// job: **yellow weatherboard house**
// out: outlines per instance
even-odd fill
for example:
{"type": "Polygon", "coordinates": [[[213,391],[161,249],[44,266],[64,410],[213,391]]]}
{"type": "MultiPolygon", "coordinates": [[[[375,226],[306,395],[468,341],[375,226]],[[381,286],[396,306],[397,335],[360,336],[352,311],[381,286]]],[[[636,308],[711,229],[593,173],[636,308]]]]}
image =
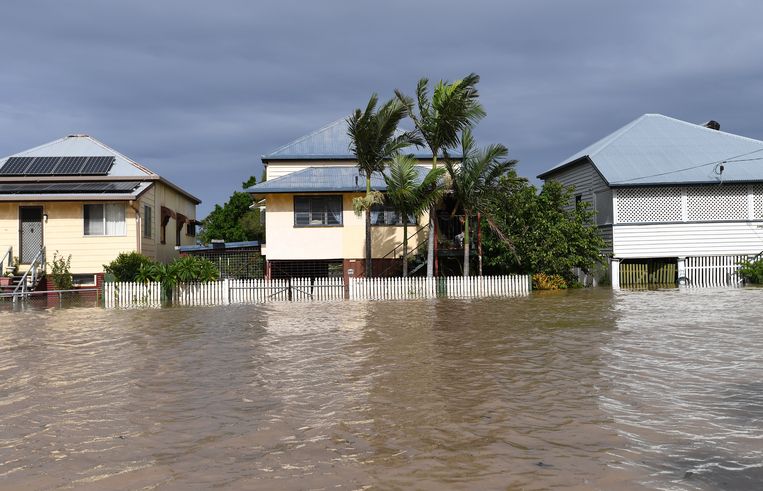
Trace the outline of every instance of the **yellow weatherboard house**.
{"type": "MultiPolygon", "coordinates": [[[[365,276],[365,217],[356,215],[353,208],[353,198],[365,196],[365,175],[358,170],[355,156],[351,153],[346,120],[341,119],[293,141],[262,157],[267,180],[248,189],[257,203],[266,209],[266,244],[261,248],[267,264],[267,276],[275,278],[302,277],[365,276]]],[[[403,217],[387,204],[379,204],[371,209],[373,276],[399,276],[402,265],[403,217]]],[[[415,255],[419,246],[426,243],[428,214],[408,218],[409,257],[415,255]]],[[[442,244],[453,243],[460,230],[449,212],[443,210],[437,214],[442,244]]],[[[410,147],[403,152],[414,156],[419,162],[419,176],[422,180],[431,167],[432,155],[422,148],[410,147]]],[[[387,185],[379,172],[372,175],[372,189],[384,193],[387,185]]],[[[422,273],[418,263],[411,266],[411,274],[422,273]]],[[[441,243],[440,256],[450,253],[441,243]]]]}
{"type": "Polygon", "coordinates": [[[65,257],[71,255],[71,271],[74,275],[75,285],[95,284],[103,272],[103,265],[112,261],[119,253],[136,251],[160,261],[167,261],[178,255],[175,246],[195,244],[196,207],[200,200],[149,169],[87,135],[70,135],[49,143],[0,159],[0,245],[4,275],[11,267],[23,270],[33,265],[51,261],[55,252],[65,257]]]}

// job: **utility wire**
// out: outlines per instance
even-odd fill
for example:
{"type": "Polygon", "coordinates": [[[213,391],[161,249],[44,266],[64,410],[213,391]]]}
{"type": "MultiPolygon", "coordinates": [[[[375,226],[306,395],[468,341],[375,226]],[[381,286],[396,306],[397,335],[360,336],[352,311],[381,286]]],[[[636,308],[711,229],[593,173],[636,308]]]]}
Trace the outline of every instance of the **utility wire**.
{"type": "Polygon", "coordinates": [[[621,181],[614,182],[611,184],[620,184],[645,179],[678,173],[699,168],[706,167],[711,165],[716,166],[726,163],[744,162],[760,160],[763,160],[763,157],[747,159],[740,159],[738,158],[761,152],[763,152],[763,148],[757,150],[741,154],[723,159],[705,163],[671,171],[633,178],[621,181]]]}

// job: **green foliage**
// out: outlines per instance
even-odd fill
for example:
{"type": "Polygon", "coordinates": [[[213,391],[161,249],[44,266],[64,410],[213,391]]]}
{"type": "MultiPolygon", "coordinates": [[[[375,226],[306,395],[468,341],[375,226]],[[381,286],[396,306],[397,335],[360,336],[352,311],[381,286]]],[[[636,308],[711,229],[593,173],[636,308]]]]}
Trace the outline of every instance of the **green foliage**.
{"type": "Polygon", "coordinates": [[[743,261],[740,265],[739,273],[745,281],[754,284],[763,284],[763,259],[759,259],[756,261],[743,261]]]}
{"type": "Polygon", "coordinates": [[[573,280],[572,267],[578,267],[588,271],[599,261],[601,250],[605,245],[592,221],[594,214],[585,202],[572,205],[573,189],[554,181],[545,182],[539,194],[526,180],[518,178],[513,172],[502,178],[497,194],[492,200],[490,218],[486,223],[484,240],[485,264],[493,273],[544,273],[548,275],[559,275],[571,284],[573,280]],[[510,238],[510,246],[500,235],[510,238]]]}
{"type": "Polygon", "coordinates": [[[51,270],[50,275],[57,290],[70,290],[73,286],[73,277],[71,271],[71,254],[66,257],[65,259],[63,255],[58,256],[58,251],[54,252],[53,259],[50,265],[51,270]]]}
{"type": "Polygon", "coordinates": [[[257,240],[263,241],[264,237],[264,228],[260,223],[260,209],[249,209],[253,202],[251,197],[248,193],[235,191],[223,206],[216,205],[214,209],[203,221],[203,228],[199,238],[202,243],[208,243],[215,238],[230,242],[257,240]]]}
{"type": "Polygon", "coordinates": [[[567,289],[568,287],[567,281],[561,275],[550,275],[543,273],[537,273],[532,275],[532,279],[533,289],[538,290],[554,290],[567,289]]]}
{"type": "Polygon", "coordinates": [[[242,189],[246,190],[248,188],[257,184],[257,180],[255,176],[250,176],[246,181],[242,182],[242,189]]]}
{"type": "Polygon", "coordinates": [[[167,286],[173,286],[179,283],[216,281],[219,277],[219,272],[214,263],[205,258],[194,256],[183,256],[166,265],[154,262],[141,265],[135,280],[142,283],[149,282],[160,282],[167,286]]]}
{"type": "Polygon", "coordinates": [[[353,198],[352,202],[353,210],[356,216],[360,217],[365,212],[371,209],[373,205],[384,203],[384,196],[381,192],[375,191],[371,191],[364,196],[353,198]]]}
{"type": "Polygon", "coordinates": [[[132,252],[128,253],[120,253],[117,258],[107,265],[104,265],[104,272],[113,274],[116,280],[122,282],[129,282],[136,281],[137,276],[141,266],[153,263],[153,260],[137,252],[132,252]]]}

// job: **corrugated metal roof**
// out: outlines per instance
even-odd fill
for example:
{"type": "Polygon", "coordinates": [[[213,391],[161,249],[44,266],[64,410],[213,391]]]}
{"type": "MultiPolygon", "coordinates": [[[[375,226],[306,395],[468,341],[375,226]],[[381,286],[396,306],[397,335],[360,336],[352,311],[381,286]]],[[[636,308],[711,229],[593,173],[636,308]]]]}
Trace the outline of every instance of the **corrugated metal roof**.
{"type": "MultiPolygon", "coordinates": [[[[262,161],[281,160],[355,160],[355,156],[350,151],[350,139],[347,133],[348,128],[346,119],[339,119],[307,135],[301,137],[279,148],[268,154],[262,156],[262,161]]],[[[431,159],[433,154],[425,148],[412,146],[404,149],[401,153],[406,154],[413,154],[416,158],[431,159]]],[[[459,157],[455,153],[452,157],[459,157]]],[[[399,129],[398,134],[404,131],[399,129]]]]}
{"type": "Polygon", "coordinates": [[[556,166],[537,177],[546,179],[558,171],[585,159],[590,159],[603,178],[612,186],[657,185],[691,183],[697,184],[733,181],[740,182],[763,181],[763,141],[756,140],[704,127],[658,114],[646,114],[568,158],[556,166]],[[725,161],[724,170],[719,174],[718,164],[725,161]]]}
{"type": "Polygon", "coordinates": [[[241,242],[235,242],[213,243],[205,245],[198,245],[176,246],[175,249],[181,252],[214,251],[220,251],[233,249],[252,248],[259,248],[260,244],[259,241],[243,241],[241,242]]]}
{"type": "MultiPolygon", "coordinates": [[[[320,167],[309,167],[250,187],[246,191],[255,194],[301,193],[344,192],[365,192],[365,176],[359,172],[356,167],[339,167],[324,166],[320,167]]],[[[372,176],[371,183],[372,189],[379,191],[386,191],[386,184],[381,173],[376,172],[372,176]]],[[[417,166],[419,173],[419,182],[424,179],[430,168],[422,166],[417,166]]]]}
{"type": "Polygon", "coordinates": [[[84,156],[115,156],[115,162],[107,175],[112,176],[118,176],[123,177],[157,175],[153,172],[94,138],[87,135],[71,135],[0,159],[0,167],[5,164],[6,160],[11,157],[49,157],[84,156]]]}

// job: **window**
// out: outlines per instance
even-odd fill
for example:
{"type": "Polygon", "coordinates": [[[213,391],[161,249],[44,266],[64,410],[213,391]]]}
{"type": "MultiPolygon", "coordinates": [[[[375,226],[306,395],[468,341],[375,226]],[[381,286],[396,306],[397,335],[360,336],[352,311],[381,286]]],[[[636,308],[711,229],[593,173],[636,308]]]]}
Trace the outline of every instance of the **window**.
{"type": "Polygon", "coordinates": [[[122,202],[113,204],[88,204],[84,205],[84,235],[89,236],[121,236],[126,235],[125,206],[122,202]]]}
{"type": "Polygon", "coordinates": [[[187,225],[186,235],[190,236],[195,237],[196,233],[195,227],[196,223],[194,221],[190,221],[187,225]]]}
{"type": "Polygon", "coordinates": [[[145,238],[152,238],[153,222],[153,210],[151,206],[145,205],[144,204],[143,223],[143,234],[145,238]]]}
{"type": "Polygon", "coordinates": [[[613,223],[613,199],[611,190],[608,190],[595,193],[595,207],[596,215],[595,219],[597,225],[607,225],[613,223]]]}
{"type": "Polygon", "coordinates": [[[342,196],[296,196],[294,199],[294,222],[295,226],[342,226],[342,196]]]}
{"type": "MultiPolygon", "coordinates": [[[[402,216],[389,204],[386,203],[382,204],[373,205],[371,209],[371,225],[402,225],[402,216]]],[[[417,221],[415,216],[409,214],[408,219],[408,225],[415,225],[417,221]]]]}

